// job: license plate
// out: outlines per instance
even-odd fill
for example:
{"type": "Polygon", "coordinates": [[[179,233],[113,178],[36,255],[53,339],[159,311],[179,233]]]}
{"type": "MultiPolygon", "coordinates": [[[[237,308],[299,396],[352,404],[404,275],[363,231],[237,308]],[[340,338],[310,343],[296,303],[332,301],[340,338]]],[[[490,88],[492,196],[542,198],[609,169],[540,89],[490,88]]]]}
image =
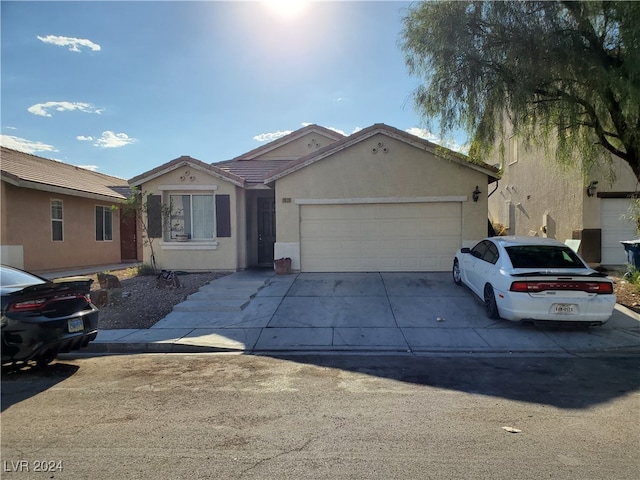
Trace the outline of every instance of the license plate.
{"type": "Polygon", "coordinates": [[[83,321],[82,319],[71,319],[73,320],[68,320],[68,329],[69,333],[71,333],[80,332],[84,330],[84,326],[83,321]]]}
{"type": "Polygon", "coordinates": [[[554,304],[552,309],[553,313],[560,314],[565,314],[569,315],[577,313],[577,306],[574,304],[554,304]]]}

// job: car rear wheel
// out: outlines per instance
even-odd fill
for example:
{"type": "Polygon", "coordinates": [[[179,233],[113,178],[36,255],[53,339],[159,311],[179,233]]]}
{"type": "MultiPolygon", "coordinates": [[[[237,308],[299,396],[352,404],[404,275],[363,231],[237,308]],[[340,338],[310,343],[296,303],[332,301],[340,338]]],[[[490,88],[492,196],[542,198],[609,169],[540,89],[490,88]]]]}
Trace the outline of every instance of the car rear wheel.
{"type": "Polygon", "coordinates": [[[452,274],[454,283],[459,286],[463,285],[462,284],[461,275],[459,264],[457,258],[455,261],[454,259],[452,274]]]}
{"type": "Polygon", "coordinates": [[[484,304],[486,313],[489,318],[494,319],[498,319],[500,318],[493,288],[490,284],[486,284],[484,290],[484,304]]]}

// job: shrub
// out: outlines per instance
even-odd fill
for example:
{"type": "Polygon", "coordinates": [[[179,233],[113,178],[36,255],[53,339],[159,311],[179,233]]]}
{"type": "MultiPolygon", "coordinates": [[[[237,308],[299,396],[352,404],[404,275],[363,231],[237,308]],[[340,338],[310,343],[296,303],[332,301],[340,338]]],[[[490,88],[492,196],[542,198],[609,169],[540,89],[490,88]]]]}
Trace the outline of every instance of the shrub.
{"type": "Polygon", "coordinates": [[[155,276],[156,272],[154,268],[150,265],[146,264],[143,264],[137,267],[137,275],[142,276],[155,276]]]}

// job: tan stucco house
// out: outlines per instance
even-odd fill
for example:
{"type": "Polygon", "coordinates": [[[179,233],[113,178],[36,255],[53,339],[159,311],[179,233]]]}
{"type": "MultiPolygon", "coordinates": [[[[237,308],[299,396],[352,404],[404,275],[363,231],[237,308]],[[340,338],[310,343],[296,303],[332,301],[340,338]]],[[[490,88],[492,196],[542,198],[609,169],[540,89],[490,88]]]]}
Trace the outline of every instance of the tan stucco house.
{"type": "MultiPolygon", "coordinates": [[[[375,124],[348,136],[314,124],[307,126],[231,160],[210,164],[185,156],[178,158],[131,179],[128,184],[140,189],[152,205],[165,206],[165,214],[150,213],[148,223],[150,235],[154,236],[154,257],[159,268],[187,270],[240,270],[255,266],[272,266],[275,259],[288,258],[292,259],[292,270],[307,272],[338,271],[449,271],[455,250],[487,236],[487,185],[497,180],[498,169],[473,163],[464,156],[384,124],[375,124]]],[[[145,247],[143,260],[149,263],[150,251],[145,247]]]]}
{"type": "Polygon", "coordinates": [[[1,147],[0,158],[1,189],[0,194],[1,223],[0,228],[0,258],[2,263],[38,273],[69,269],[115,264],[128,260],[136,260],[139,254],[136,242],[135,220],[123,222],[118,207],[129,195],[130,190],[126,180],[102,174],[60,162],[1,147]]]}
{"type": "Polygon", "coordinates": [[[613,157],[611,164],[594,168],[586,178],[583,174],[579,160],[572,167],[561,167],[551,159],[546,159],[543,152],[534,148],[524,148],[522,141],[513,135],[505,144],[504,154],[490,161],[501,167],[502,176],[494,192],[490,192],[489,205],[489,215],[492,221],[504,228],[504,234],[550,237],[563,241],[570,239],[580,241],[579,252],[591,265],[618,266],[627,263],[627,256],[620,242],[637,238],[635,225],[627,219],[630,197],[638,195],[638,180],[629,166],[617,157],[613,157]]]}

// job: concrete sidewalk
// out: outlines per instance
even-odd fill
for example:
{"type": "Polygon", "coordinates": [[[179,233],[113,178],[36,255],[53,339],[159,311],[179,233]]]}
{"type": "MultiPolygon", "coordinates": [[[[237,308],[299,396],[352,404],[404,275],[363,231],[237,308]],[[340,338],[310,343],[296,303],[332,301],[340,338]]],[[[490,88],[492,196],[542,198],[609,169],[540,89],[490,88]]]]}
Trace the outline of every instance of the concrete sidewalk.
{"type": "Polygon", "coordinates": [[[544,328],[487,319],[481,302],[466,288],[454,286],[449,273],[305,273],[279,276],[270,271],[251,270],[231,274],[204,286],[151,328],[143,330],[102,330],[95,341],[80,352],[111,353],[157,352],[238,352],[243,353],[312,352],[353,352],[439,354],[502,354],[515,353],[560,355],[593,354],[640,354],[640,316],[617,304],[612,320],[603,326],[584,330],[544,328]]]}

